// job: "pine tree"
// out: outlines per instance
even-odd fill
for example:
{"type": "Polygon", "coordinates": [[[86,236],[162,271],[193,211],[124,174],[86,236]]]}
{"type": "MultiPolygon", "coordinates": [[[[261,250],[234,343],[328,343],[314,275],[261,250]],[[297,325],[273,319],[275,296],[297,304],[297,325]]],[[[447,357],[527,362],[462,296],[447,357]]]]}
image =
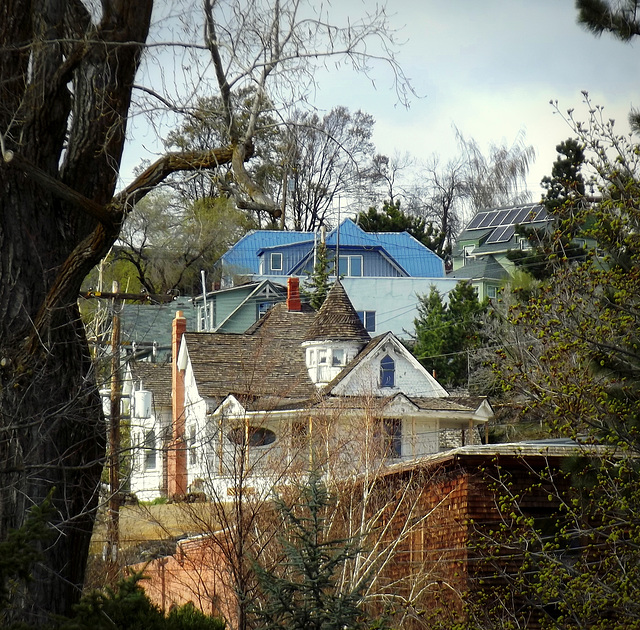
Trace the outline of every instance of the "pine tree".
{"type": "Polygon", "coordinates": [[[441,257],[450,254],[450,247],[445,247],[445,240],[446,234],[431,222],[427,222],[424,218],[405,213],[400,207],[400,201],[398,200],[394,203],[386,201],[380,211],[373,206],[366,212],[360,212],[357,219],[358,224],[367,232],[407,232],[428,248],[441,257]]]}
{"type": "Polygon", "coordinates": [[[445,354],[446,340],[445,342],[447,324],[446,317],[446,307],[443,303],[441,295],[433,285],[428,295],[420,296],[418,304],[418,318],[414,319],[416,341],[413,349],[413,353],[423,366],[433,373],[438,379],[443,378],[448,374],[447,358],[445,354]]]}
{"type": "Polygon", "coordinates": [[[459,282],[449,296],[449,303],[444,306],[441,295],[433,286],[428,296],[421,296],[418,307],[419,316],[414,320],[416,341],[413,350],[415,356],[426,369],[435,373],[436,377],[442,384],[455,387],[468,383],[468,352],[480,345],[481,316],[487,308],[487,302],[480,302],[475,288],[467,282],[459,282]]]}
{"type": "Polygon", "coordinates": [[[316,262],[312,274],[307,278],[305,292],[309,299],[311,306],[318,311],[324,302],[332,284],[329,280],[330,272],[330,262],[328,256],[328,251],[325,243],[320,243],[316,249],[316,262]]]}
{"type": "Polygon", "coordinates": [[[363,592],[367,584],[366,580],[360,582],[357,587],[344,591],[339,590],[339,582],[344,565],[358,554],[358,541],[329,538],[325,514],[332,501],[319,474],[311,473],[307,484],[301,487],[298,501],[289,504],[280,497],[275,497],[275,506],[281,522],[281,532],[278,538],[282,551],[282,561],[275,569],[267,570],[256,563],[256,573],[262,596],[261,605],[256,605],[253,611],[261,630],[354,630],[373,627],[361,606],[363,592]]]}
{"type": "Polygon", "coordinates": [[[552,167],[551,176],[545,176],[540,183],[547,193],[542,198],[545,207],[555,218],[552,230],[518,227],[517,233],[526,238],[532,246],[531,250],[512,250],[506,255],[510,260],[539,280],[550,278],[559,266],[569,262],[584,262],[588,252],[574,240],[583,234],[588,217],[588,210],[585,198],[585,183],[581,170],[585,163],[584,145],[572,137],[555,146],[558,156],[552,167]]]}

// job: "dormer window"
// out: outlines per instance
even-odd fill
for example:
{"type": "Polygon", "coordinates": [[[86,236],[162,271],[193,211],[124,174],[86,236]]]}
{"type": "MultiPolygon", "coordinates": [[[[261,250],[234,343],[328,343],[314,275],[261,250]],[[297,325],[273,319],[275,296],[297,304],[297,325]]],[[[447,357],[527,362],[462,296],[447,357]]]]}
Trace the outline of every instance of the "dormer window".
{"type": "Polygon", "coordinates": [[[384,388],[389,387],[395,387],[395,362],[389,355],[385,355],[380,362],[380,387],[384,388]]]}
{"type": "Polygon", "coordinates": [[[339,276],[350,277],[359,277],[363,275],[363,257],[360,255],[341,255],[339,258],[339,271],[338,269],[339,276]]]}
{"type": "Polygon", "coordinates": [[[332,356],[332,366],[345,366],[345,353],[344,349],[333,349],[332,356]]]}
{"type": "Polygon", "coordinates": [[[270,263],[271,271],[282,271],[283,267],[283,257],[282,253],[271,253],[270,258],[270,263]]]}

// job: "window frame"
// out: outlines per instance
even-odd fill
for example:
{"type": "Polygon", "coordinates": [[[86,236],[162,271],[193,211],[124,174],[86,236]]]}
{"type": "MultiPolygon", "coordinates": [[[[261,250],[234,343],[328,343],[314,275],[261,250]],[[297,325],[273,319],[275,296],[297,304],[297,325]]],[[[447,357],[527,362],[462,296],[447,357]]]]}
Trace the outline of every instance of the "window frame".
{"type": "Polygon", "coordinates": [[[271,252],[270,255],[270,271],[283,271],[283,254],[280,252],[271,252]],[[279,258],[279,266],[276,266],[273,262],[279,258]]]}
{"type": "Polygon", "coordinates": [[[380,388],[395,388],[395,360],[388,354],[384,354],[386,355],[380,359],[380,388]]]}
{"type": "Polygon", "coordinates": [[[143,432],[143,468],[144,472],[155,470],[157,469],[157,450],[156,445],[157,437],[156,439],[155,429],[145,429],[143,432]]]}
{"type": "Polygon", "coordinates": [[[357,314],[364,326],[367,332],[375,332],[376,326],[376,311],[364,310],[358,310],[357,314]]]}
{"type": "Polygon", "coordinates": [[[338,262],[338,276],[343,277],[364,277],[364,261],[362,255],[352,254],[340,254],[338,262]],[[359,259],[360,270],[360,274],[352,274],[352,260],[359,259]],[[346,263],[346,273],[342,273],[342,264],[344,260],[346,263]]]}

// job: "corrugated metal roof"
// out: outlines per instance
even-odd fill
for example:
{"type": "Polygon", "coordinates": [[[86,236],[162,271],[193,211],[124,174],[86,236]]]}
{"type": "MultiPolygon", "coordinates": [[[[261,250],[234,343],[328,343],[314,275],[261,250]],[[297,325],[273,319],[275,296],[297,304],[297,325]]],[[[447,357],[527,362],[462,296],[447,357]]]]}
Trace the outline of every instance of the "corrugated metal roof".
{"type": "MultiPolygon", "coordinates": [[[[399,267],[412,277],[444,277],[444,261],[433,252],[406,232],[391,232],[369,233],[364,231],[350,219],[345,219],[339,227],[328,233],[326,242],[329,247],[335,247],[339,238],[340,246],[347,248],[351,247],[381,249],[387,257],[396,262],[399,267]]],[[[312,232],[302,232],[261,230],[248,233],[221,257],[222,265],[233,267],[237,273],[259,273],[259,251],[305,242],[310,249],[317,235],[312,232]]]]}

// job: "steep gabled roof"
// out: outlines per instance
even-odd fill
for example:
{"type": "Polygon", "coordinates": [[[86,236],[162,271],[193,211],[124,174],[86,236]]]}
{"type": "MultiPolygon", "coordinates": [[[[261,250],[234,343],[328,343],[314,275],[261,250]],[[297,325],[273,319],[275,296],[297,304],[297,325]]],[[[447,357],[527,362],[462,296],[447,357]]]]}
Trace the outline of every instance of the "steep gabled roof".
{"type": "Polygon", "coordinates": [[[492,280],[501,281],[509,277],[507,270],[497,261],[493,255],[481,256],[481,258],[468,260],[465,265],[454,271],[447,274],[447,278],[452,278],[478,280],[492,280]]]}
{"type": "Polygon", "coordinates": [[[369,341],[370,337],[347,295],[339,280],[337,280],[329,292],[317,315],[305,336],[305,341],[321,341],[325,340],[340,341],[353,341],[365,343],[369,341]]]}
{"type": "Polygon", "coordinates": [[[310,381],[306,367],[305,356],[301,343],[315,315],[314,310],[304,304],[299,312],[288,311],[284,303],[275,306],[245,334],[199,333],[185,333],[184,337],[200,395],[220,402],[231,393],[240,399],[269,397],[280,399],[305,399],[316,393],[315,385],[310,381]]]}
{"type": "Polygon", "coordinates": [[[389,343],[393,345],[395,351],[403,355],[414,367],[414,369],[423,375],[425,382],[430,383],[431,391],[431,396],[426,395],[420,398],[429,398],[448,397],[448,393],[438,382],[417,360],[393,334],[388,332],[373,338],[345,368],[329,383],[322,389],[325,395],[335,395],[349,380],[352,374],[358,370],[362,365],[367,363],[379,347],[384,347],[389,343]]]}

